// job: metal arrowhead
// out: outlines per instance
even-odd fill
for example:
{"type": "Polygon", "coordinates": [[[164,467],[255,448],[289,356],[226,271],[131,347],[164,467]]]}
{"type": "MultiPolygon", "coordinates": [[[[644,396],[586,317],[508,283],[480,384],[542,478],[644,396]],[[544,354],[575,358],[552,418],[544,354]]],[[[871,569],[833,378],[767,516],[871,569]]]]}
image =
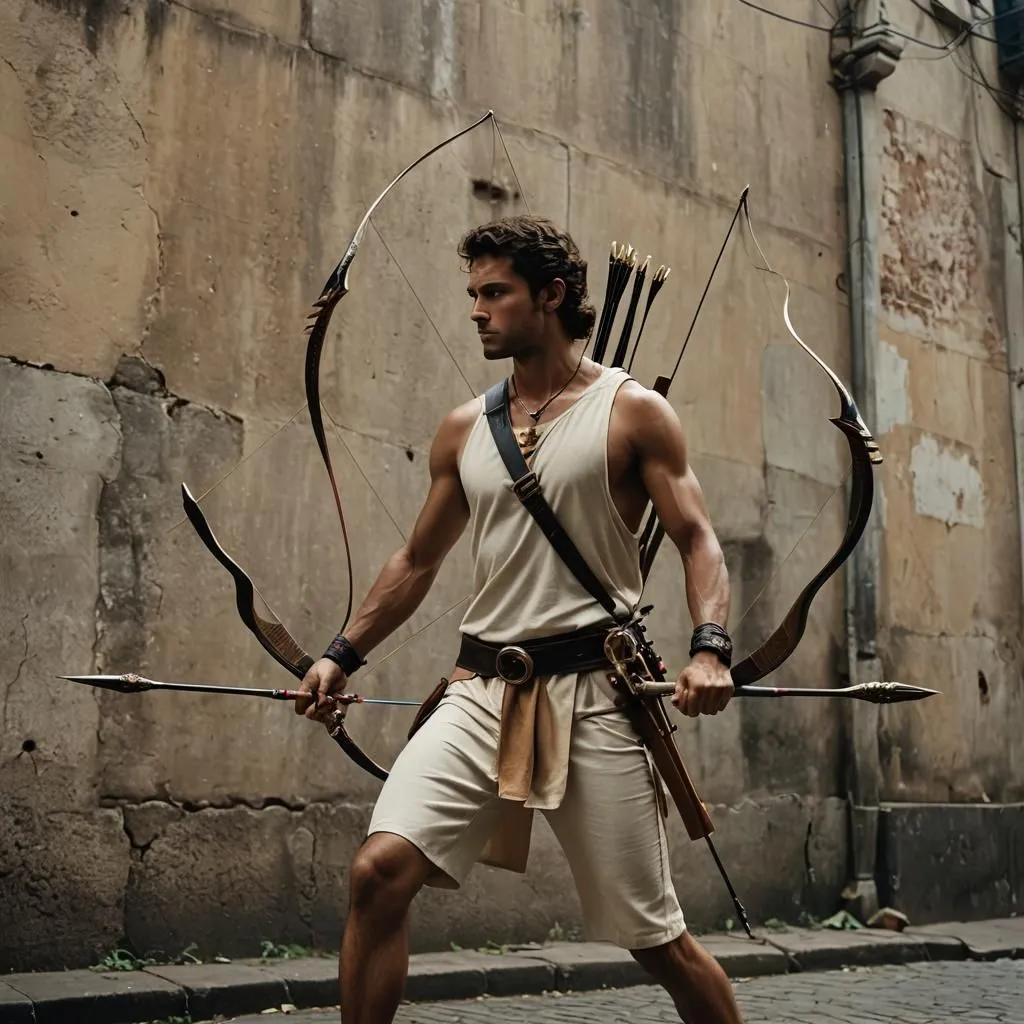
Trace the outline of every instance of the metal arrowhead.
{"type": "Polygon", "coordinates": [[[903,683],[897,683],[892,695],[892,700],[895,702],[919,700],[940,693],[936,690],[903,683]]]}
{"type": "Polygon", "coordinates": [[[57,678],[106,689],[122,693],[137,693],[149,688],[146,684],[150,681],[132,673],[118,675],[59,675],[57,678]]]}
{"type": "Polygon", "coordinates": [[[850,689],[850,695],[876,703],[885,704],[920,700],[939,693],[939,691],[894,681],[864,683],[850,689]]]}

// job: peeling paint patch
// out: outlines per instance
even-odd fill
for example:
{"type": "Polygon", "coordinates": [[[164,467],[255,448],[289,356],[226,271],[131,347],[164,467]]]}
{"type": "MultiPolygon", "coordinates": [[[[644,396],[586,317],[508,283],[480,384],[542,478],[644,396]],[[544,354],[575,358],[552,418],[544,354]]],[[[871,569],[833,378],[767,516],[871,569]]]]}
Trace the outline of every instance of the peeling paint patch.
{"type": "Polygon", "coordinates": [[[985,520],[985,503],[983,483],[979,472],[967,454],[942,449],[937,439],[926,434],[913,448],[911,458],[911,469],[914,479],[914,496],[916,513],[940,520],[948,525],[967,525],[983,529],[985,520]]]}
{"type": "Polygon", "coordinates": [[[911,412],[909,390],[909,364],[894,346],[882,340],[878,347],[876,387],[877,391],[877,420],[876,429],[880,435],[888,433],[893,427],[911,422],[911,412]]]}
{"type": "Polygon", "coordinates": [[[883,146],[882,228],[879,241],[881,269],[880,292],[884,308],[911,323],[916,331],[972,333],[990,354],[997,355],[1002,345],[988,305],[983,270],[986,261],[982,251],[984,231],[977,212],[981,203],[974,183],[970,151],[966,144],[931,127],[906,119],[893,110],[884,111],[885,136],[883,146]]]}

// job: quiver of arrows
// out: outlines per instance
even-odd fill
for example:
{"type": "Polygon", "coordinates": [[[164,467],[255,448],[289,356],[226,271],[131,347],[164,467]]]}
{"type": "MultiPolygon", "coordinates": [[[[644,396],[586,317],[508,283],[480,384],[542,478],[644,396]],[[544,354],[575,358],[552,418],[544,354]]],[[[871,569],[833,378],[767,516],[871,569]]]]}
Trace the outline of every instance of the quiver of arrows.
{"type": "MultiPolygon", "coordinates": [[[[623,324],[609,366],[622,367],[630,371],[653,303],[670,272],[670,268],[660,265],[652,276],[642,317],[630,350],[630,341],[651,259],[650,254],[637,269],[637,252],[631,245],[612,242],[609,260],[609,270],[603,306],[595,333],[592,359],[603,364],[622,298],[633,276],[633,285],[623,324]]],[[[652,506],[648,511],[640,541],[640,556],[643,575],[646,579],[662,538],[662,532],[652,506]]],[[[652,389],[665,396],[671,381],[669,377],[658,376],[652,389]]]]}
{"type": "Polygon", "coordinates": [[[651,260],[650,254],[637,269],[637,252],[631,245],[612,242],[609,260],[609,270],[603,306],[594,338],[593,359],[600,364],[604,361],[622,298],[632,276],[633,285],[623,324],[609,365],[630,370],[652,305],[670,271],[663,265],[659,266],[651,279],[643,314],[630,351],[630,342],[651,260]],[[627,351],[629,355],[628,365],[626,359],[627,351]]]}

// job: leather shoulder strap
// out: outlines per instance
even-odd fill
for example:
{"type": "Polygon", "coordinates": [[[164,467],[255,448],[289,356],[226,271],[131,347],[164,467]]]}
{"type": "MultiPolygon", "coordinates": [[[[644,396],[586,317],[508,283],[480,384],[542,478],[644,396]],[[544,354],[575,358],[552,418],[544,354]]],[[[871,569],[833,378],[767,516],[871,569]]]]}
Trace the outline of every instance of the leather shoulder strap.
{"type": "Polygon", "coordinates": [[[536,522],[561,559],[579,582],[588,592],[613,618],[617,618],[614,600],[594,574],[569,536],[562,527],[543,495],[536,474],[531,471],[520,449],[512,428],[508,412],[508,379],[506,378],[488,390],[485,397],[485,413],[491,433],[503,462],[513,482],[513,491],[536,522]]]}

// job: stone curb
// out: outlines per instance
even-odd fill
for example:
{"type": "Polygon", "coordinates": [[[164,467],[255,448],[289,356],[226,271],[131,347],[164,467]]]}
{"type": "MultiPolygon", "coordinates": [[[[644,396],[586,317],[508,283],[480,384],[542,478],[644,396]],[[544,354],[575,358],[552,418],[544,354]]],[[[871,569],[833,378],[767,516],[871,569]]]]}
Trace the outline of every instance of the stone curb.
{"type": "MultiPolygon", "coordinates": [[[[97,972],[85,970],[0,976],[0,1024],[55,1024],[72,1020],[79,1024],[131,1024],[189,1014],[193,1021],[258,1012],[290,1004],[302,1009],[337,1005],[337,967],[334,958],[305,958],[278,962],[245,961],[217,964],[153,967],[133,972],[97,972]]],[[[731,978],[924,961],[1009,958],[1024,958],[1024,918],[995,921],[933,925],[898,933],[869,930],[838,931],[791,928],[758,931],[755,942],[730,934],[699,935],[699,941],[716,957],[731,978]]],[[[630,987],[651,982],[627,952],[603,943],[555,943],[517,947],[492,954],[478,951],[416,954],[412,957],[405,994],[406,1001],[433,1001],[630,987]]]]}

